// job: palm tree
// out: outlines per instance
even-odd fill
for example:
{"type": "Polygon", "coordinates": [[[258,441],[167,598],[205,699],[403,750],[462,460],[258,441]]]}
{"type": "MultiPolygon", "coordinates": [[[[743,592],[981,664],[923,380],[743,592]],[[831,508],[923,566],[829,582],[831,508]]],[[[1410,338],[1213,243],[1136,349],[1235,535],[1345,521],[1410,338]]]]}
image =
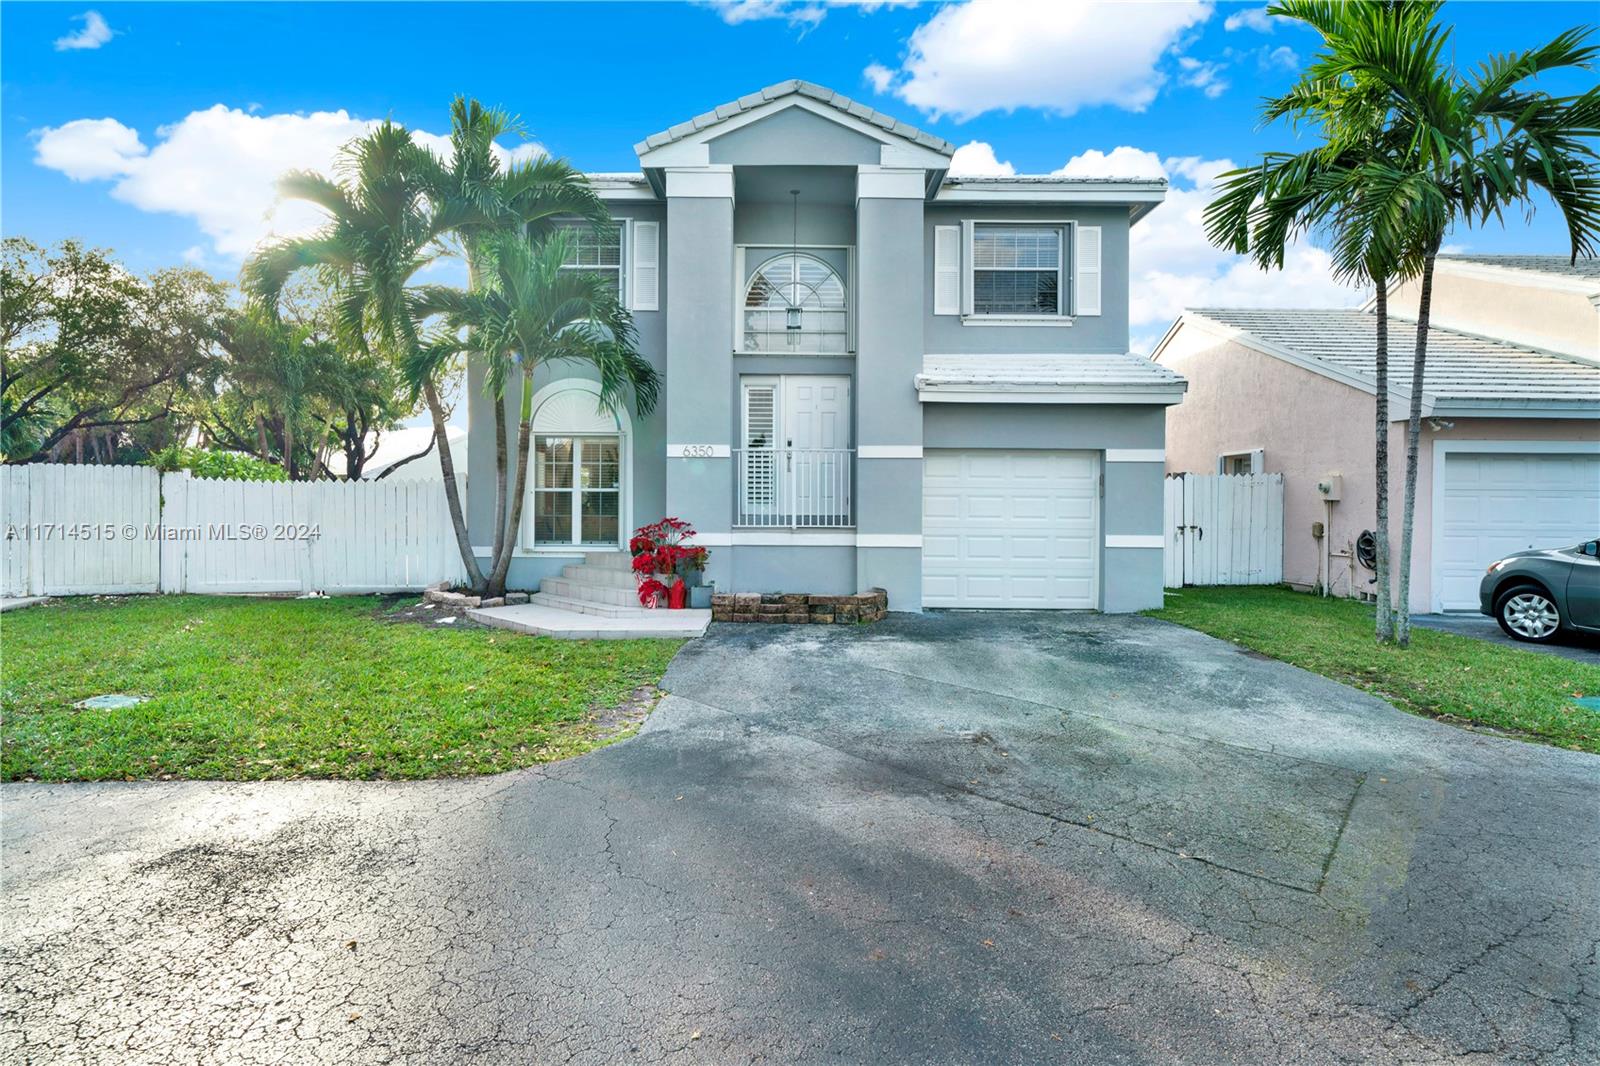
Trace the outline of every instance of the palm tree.
{"type": "MultiPolygon", "coordinates": [[[[1600,239],[1600,157],[1594,143],[1600,132],[1600,87],[1560,97],[1525,85],[1532,79],[1559,69],[1588,69],[1600,51],[1588,43],[1591,29],[1568,29],[1545,46],[1489,59],[1465,76],[1444,58],[1451,30],[1437,25],[1438,0],[1405,5],[1405,19],[1353,18],[1331,13],[1328,3],[1287,0],[1271,10],[1307,22],[1323,33],[1323,48],[1301,77],[1305,100],[1325,96],[1331,86],[1347,86],[1365,114],[1335,128],[1333,143],[1342,148],[1370,139],[1374,113],[1385,151],[1367,167],[1356,221],[1380,247],[1413,252],[1419,286],[1416,350],[1411,368],[1411,408],[1406,425],[1405,514],[1401,524],[1395,639],[1403,647],[1411,638],[1411,547],[1416,509],[1416,483],[1435,258],[1452,226],[1485,224],[1514,206],[1532,214],[1537,195],[1548,197],[1565,219],[1571,255],[1594,254],[1600,239]]],[[[1401,268],[1395,279],[1412,274],[1401,268]]]]}
{"type": "Polygon", "coordinates": [[[509,485],[503,476],[497,487],[497,514],[505,513],[505,536],[499,536],[486,587],[488,597],[503,595],[525,498],[532,431],[533,376],[540,365],[555,359],[592,365],[599,377],[601,402],[613,410],[631,394],[638,411],[649,412],[658,400],[660,381],[656,370],[636,351],[633,322],[613,288],[597,276],[564,269],[570,249],[570,236],[559,228],[540,240],[530,241],[520,232],[503,232],[484,240],[480,249],[487,267],[477,289],[468,292],[446,287],[424,287],[417,293],[417,315],[443,314],[449,328],[436,343],[447,350],[453,337],[465,334],[470,352],[485,359],[488,393],[501,411],[506,383],[515,374],[521,383],[515,465],[509,485]]]}
{"type": "Polygon", "coordinates": [[[437,257],[439,237],[448,231],[455,219],[431,200],[421,179],[438,161],[402,127],[387,121],[347,146],[341,154],[342,181],[309,172],[292,172],[279,181],[282,196],[310,201],[328,212],[328,222],[312,236],[282,240],[268,247],[245,265],[245,287],[273,309],[290,277],[305,269],[317,270],[330,278],[336,286],[335,321],[342,335],[365,351],[376,347],[402,366],[430,365],[432,375],[412,382],[428,407],[439,453],[447,502],[460,553],[470,585],[481,588],[484,580],[467,533],[438,384],[450,365],[447,359],[420,360],[425,345],[412,311],[411,287],[418,272],[437,257]]]}
{"type": "MultiPolygon", "coordinates": [[[[1531,214],[1535,195],[1543,192],[1564,215],[1572,257],[1594,254],[1600,235],[1600,160],[1593,141],[1600,133],[1600,87],[1563,98],[1525,87],[1527,80],[1563,67],[1588,69],[1598,50],[1585,43],[1591,30],[1571,29],[1543,47],[1490,59],[1466,77],[1442,59],[1451,33],[1434,22],[1439,2],[1345,4],[1284,0],[1270,12],[1303,20],[1323,34],[1323,47],[1278,112],[1319,122],[1326,130],[1328,154],[1366,156],[1352,172],[1361,191],[1344,217],[1355,240],[1375,248],[1388,266],[1385,283],[1419,276],[1420,295],[1407,436],[1405,485],[1395,640],[1409,644],[1409,588],[1422,401],[1435,259],[1445,236],[1455,224],[1481,225],[1516,205],[1531,214]]],[[[1386,302],[1379,309],[1381,328],[1386,329],[1386,302]]],[[[1380,414],[1379,439],[1388,435],[1380,414]]],[[[1381,500],[1387,477],[1380,467],[1381,500]]]]}
{"type": "MultiPolygon", "coordinates": [[[[562,220],[578,220],[600,229],[611,225],[609,213],[582,173],[563,160],[542,156],[522,164],[504,167],[496,150],[496,141],[506,134],[523,132],[519,123],[503,110],[484,107],[479,101],[457,96],[451,106],[451,154],[448,162],[429,156],[418,177],[431,203],[450,226],[442,235],[467,265],[469,290],[478,290],[492,265],[494,243],[504,233],[519,232],[535,240],[547,235],[562,220]]],[[[491,406],[496,445],[496,486],[492,557],[498,560],[514,535],[515,523],[508,520],[508,426],[501,388],[496,388],[491,406]]],[[[437,373],[429,363],[453,347],[445,338],[435,338],[425,358],[414,359],[409,365],[416,373],[437,373]]],[[[463,351],[474,348],[470,335],[463,351]]]]}

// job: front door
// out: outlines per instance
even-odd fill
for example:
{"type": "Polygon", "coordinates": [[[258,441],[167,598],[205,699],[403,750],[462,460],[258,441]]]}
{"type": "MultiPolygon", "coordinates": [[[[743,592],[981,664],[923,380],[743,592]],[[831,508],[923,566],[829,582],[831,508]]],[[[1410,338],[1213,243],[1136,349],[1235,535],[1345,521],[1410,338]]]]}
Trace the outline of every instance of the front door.
{"type": "Polygon", "coordinates": [[[822,526],[850,524],[850,378],[842,375],[783,375],[779,376],[747,376],[743,381],[743,421],[739,508],[741,524],[822,526]]]}

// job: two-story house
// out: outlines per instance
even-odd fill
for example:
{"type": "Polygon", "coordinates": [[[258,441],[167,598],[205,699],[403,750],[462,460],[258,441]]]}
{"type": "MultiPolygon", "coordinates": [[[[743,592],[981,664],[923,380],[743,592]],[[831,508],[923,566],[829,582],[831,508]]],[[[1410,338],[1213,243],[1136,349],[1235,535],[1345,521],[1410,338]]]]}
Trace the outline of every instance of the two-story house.
{"type": "MultiPolygon", "coordinates": [[[[1183,397],[1180,376],[1129,351],[1128,232],[1164,198],[1164,181],[951,177],[953,145],[814,84],[790,80],[719,106],[636,144],[641,173],[590,175],[618,223],[614,233],[586,235],[571,266],[612,276],[636,320],[641,350],[664,375],[664,400],[652,414],[598,409],[595,386],[580,367],[544,366],[536,379],[530,495],[510,583],[542,590],[551,603],[588,599],[586,553],[623,548],[634,527],[670,514],[691,521],[712,553],[708,576],[724,591],[846,593],[882,586],[893,610],[933,607],[1085,608],[1127,612],[1162,604],[1162,493],[1166,407],[1183,397]]],[[[471,418],[469,522],[476,545],[492,542],[494,453],[491,420],[471,418]]],[[[470,369],[470,401],[482,403],[482,369],[470,369]]]]}

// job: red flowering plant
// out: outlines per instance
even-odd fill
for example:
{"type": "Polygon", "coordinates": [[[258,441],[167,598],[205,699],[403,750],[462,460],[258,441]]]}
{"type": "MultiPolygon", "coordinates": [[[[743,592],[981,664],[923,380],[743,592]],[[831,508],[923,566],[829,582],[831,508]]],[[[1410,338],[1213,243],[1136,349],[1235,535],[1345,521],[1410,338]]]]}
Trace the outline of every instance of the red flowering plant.
{"type": "Polygon", "coordinates": [[[696,534],[691,524],[676,518],[668,517],[658,522],[638,528],[628,543],[632,557],[632,569],[639,581],[638,593],[641,603],[647,607],[657,606],[661,598],[669,594],[672,586],[681,583],[680,568],[686,566],[703,570],[709,553],[705,548],[688,543],[696,534]]]}

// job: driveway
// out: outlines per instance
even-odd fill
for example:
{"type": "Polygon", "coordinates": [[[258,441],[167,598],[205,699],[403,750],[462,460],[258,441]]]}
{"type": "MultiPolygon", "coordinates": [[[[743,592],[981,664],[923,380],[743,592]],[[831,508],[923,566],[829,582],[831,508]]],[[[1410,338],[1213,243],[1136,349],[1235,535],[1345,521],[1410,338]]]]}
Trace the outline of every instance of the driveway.
{"type": "Polygon", "coordinates": [[[4,968],[6,1061],[446,1063],[450,1062],[1596,1062],[1600,1048],[1600,759],[1414,719],[1362,694],[1164,622],[1095,616],[949,613],[854,627],[717,626],[677,657],[664,684],[670,691],[638,739],[536,771],[452,783],[19,786],[5,788],[4,968]]]}
{"type": "Polygon", "coordinates": [[[1600,666],[1600,636],[1562,631],[1550,643],[1534,643],[1515,640],[1505,633],[1494,619],[1481,614],[1452,613],[1413,615],[1412,625],[1475,638],[1504,646],[1558,656],[1576,661],[1600,666]]]}

